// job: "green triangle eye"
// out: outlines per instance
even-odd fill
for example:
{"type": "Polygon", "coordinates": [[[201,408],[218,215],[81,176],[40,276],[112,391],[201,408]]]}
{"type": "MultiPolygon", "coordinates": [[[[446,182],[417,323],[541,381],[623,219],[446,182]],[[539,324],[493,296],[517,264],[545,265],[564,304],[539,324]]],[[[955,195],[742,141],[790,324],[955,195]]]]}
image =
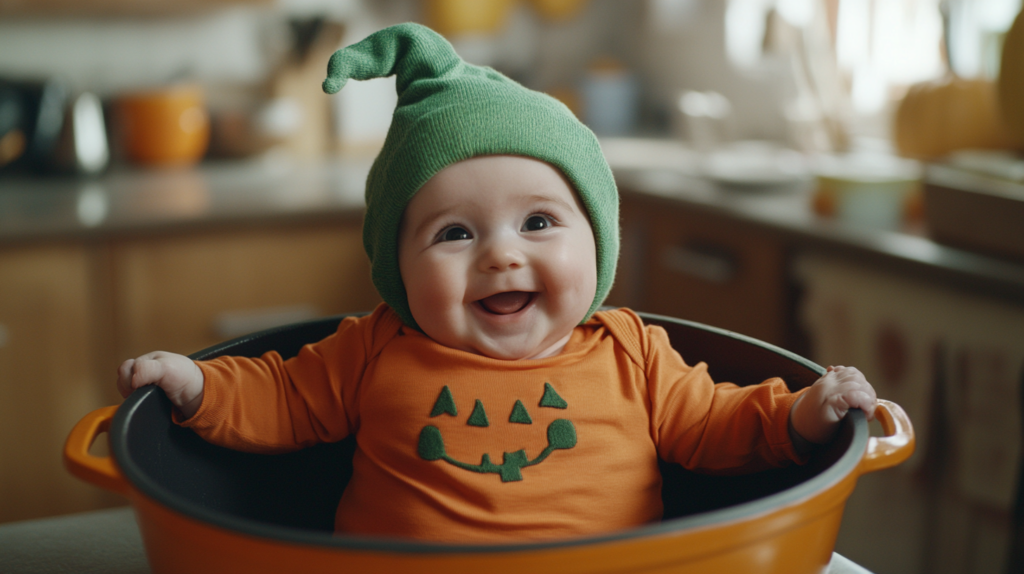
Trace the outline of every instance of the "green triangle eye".
{"type": "Polygon", "coordinates": [[[451,392],[448,386],[445,385],[439,395],[430,414],[430,417],[435,417],[444,414],[448,414],[452,416],[457,416],[457,409],[451,392]]]}
{"type": "Polygon", "coordinates": [[[544,407],[566,409],[568,405],[566,401],[561,397],[558,394],[549,382],[545,382],[545,386],[544,393],[539,404],[540,407],[544,407]]]}
{"type": "Polygon", "coordinates": [[[509,418],[509,422],[513,423],[528,424],[532,424],[532,419],[520,400],[517,400],[509,418]]]}
{"type": "Polygon", "coordinates": [[[467,425],[481,427],[489,427],[489,422],[486,413],[482,404],[481,400],[477,399],[475,404],[474,409],[467,422],[467,425]]]}

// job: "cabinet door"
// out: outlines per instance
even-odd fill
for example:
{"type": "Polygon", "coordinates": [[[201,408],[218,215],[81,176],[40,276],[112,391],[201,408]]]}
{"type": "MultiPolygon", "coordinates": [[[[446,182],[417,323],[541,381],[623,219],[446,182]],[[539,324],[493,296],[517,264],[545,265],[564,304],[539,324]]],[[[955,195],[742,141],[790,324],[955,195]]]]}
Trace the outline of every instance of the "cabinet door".
{"type": "Polygon", "coordinates": [[[767,234],[726,219],[678,208],[666,209],[649,209],[647,215],[650,219],[642,310],[695,321],[731,330],[782,346],[786,344],[786,297],[783,248],[778,240],[767,234]]]}
{"type": "Polygon", "coordinates": [[[637,310],[651,310],[644,305],[647,258],[650,209],[647,204],[631,195],[623,194],[620,203],[620,249],[615,278],[612,289],[603,305],[615,307],[627,307],[637,310]]]}
{"type": "Polygon", "coordinates": [[[79,246],[51,246],[1,250],[0,255],[0,522],[82,511],[98,507],[118,499],[72,477],[63,469],[61,455],[64,441],[73,425],[88,412],[105,404],[110,399],[97,385],[94,376],[95,350],[92,346],[94,320],[91,305],[92,287],[89,252],[79,246]]]}
{"type": "Polygon", "coordinates": [[[370,281],[369,268],[357,221],[350,224],[304,228],[293,227],[140,238],[119,242],[112,247],[116,348],[119,360],[158,350],[188,354],[232,337],[282,323],[350,311],[371,310],[380,300],[370,281]]]}

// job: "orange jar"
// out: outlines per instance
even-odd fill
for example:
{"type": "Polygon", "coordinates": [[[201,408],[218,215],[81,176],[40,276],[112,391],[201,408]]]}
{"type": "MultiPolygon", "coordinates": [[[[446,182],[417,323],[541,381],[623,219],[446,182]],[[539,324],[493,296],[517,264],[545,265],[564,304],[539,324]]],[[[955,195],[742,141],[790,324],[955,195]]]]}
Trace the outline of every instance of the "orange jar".
{"type": "Polygon", "coordinates": [[[121,146],[127,158],[135,163],[154,166],[175,166],[190,165],[198,161],[205,153],[209,142],[210,124],[201,87],[194,85],[179,85],[128,94],[117,99],[115,105],[115,115],[118,125],[121,146]]]}

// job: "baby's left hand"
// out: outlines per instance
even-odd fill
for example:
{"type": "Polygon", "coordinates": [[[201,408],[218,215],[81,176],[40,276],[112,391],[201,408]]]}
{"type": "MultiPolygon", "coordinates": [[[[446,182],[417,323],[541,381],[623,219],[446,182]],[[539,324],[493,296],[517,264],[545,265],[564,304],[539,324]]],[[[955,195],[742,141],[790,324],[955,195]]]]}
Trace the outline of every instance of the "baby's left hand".
{"type": "Polygon", "coordinates": [[[793,430],[802,438],[811,443],[824,444],[830,440],[838,428],[839,424],[850,408],[861,408],[869,420],[873,420],[876,403],[876,393],[860,371],[853,367],[829,366],[826,374],[817,380],[796,402],[790,412],[790,420],[793,430]]]}

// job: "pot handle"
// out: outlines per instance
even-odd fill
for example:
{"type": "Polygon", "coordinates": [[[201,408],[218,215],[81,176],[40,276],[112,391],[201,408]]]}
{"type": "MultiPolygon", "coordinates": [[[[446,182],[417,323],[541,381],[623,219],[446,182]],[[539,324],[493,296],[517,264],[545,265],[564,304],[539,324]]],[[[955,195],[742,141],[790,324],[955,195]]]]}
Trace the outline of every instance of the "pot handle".
{"type": "Polygon", "coordinates": [[[903,409],[896,403],[882,399],[878,399],[875,414],[882,426],[885,436],[881,437],[870,437],[864,456],[859,466],[859,474],[864,474],[896,466],[909,458],[915,449],[915,434],[910,420],[903,409]]]}
{"type": "Polygon", "coordinates": [[[63,458],[65,466],[70,473],[80,479],[116,493],[127,494],[130,488],[111,456],[99,457],[89,454],[89,449],[99,434],[109,431],[111,422],[118,407],[114,405],[94,410],[81,419],[74,427],[68,437],[64,449],[63,458]]]}

